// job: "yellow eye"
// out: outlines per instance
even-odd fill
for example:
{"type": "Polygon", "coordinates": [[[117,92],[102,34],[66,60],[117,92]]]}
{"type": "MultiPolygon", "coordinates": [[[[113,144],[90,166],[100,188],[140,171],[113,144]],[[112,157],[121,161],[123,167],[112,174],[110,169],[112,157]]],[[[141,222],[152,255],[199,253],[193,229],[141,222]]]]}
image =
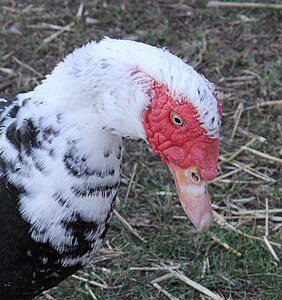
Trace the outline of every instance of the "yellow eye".
{"type": "Polygon", "coordinates": [[[181,117],[177,114],[173,112],[171,112],[170,115],[170,119],[173,125],[180,127],[184,125],[184,123],[181,117]]]}

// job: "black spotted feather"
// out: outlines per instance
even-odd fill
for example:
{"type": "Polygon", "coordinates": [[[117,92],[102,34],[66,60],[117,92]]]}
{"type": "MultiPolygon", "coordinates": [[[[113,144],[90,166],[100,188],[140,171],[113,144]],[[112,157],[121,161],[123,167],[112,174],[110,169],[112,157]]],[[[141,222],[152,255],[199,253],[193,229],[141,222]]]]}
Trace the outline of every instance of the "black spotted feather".
{"type": "MultiPolygon", "coordinates": [[[[56,285],[64,279],[75,272],[88,262],[104,237],[107,230],[119,180],[119,176],[115,176],[115,169],[104,171],[89,167],[87,155],[80,154],[75,141],[66,140],[65,151],[63,158],[63,164],[66,174],[76,182],[71,188],[70,192],[74,200],[79,197],[83,202],[83,198],[96,197],[110,199],[108,211],[102,221],[98,222],[94,219],[88,219],[78,211],[72,210],[68,217],[63,218],[63,212],[59,225],[65,236],[72,236],[72,241],[67,244],[55,246],[43,237],[48,234],[47,229],[39,229],[25,219],[20,211],[20,199],[24,198],[29,199],[29,190],[20,182],[30,177],[30,172],[22,170],[32,168],[36,172],[48,176],[44,164],[40,164],[35,158],[39,151],[41,156],[55,159],[56,150],[53,146],[53,141],[60,137],[59,128],[52,124],[41,126],[37,118],[31,116],[19,122],[17,115],[21,110],[28,100],[21,105],[16,102],[4,100],[0,102],[0,136],[2,143],[0,150],[0,233],[1,240],[0,255],[1,260],[0,269],[0,300],[26,300],[31,299],[43,291],[56,285]],[[15,162],[8,159],[7,151],[16,152],[15,162]],[[87,177],[93,184],[84,185],[87,177]],[[17,182],[13,182],[12,177],[18,174],[17,182]],[[95,182],[99,179],[99,185],[95,182]]],[[[70,198],[59,188],[52,196],[50,201],[55,201],[63,211],[71,210],[70,198]]],[[[119,144],[117,152],[122,151],[119,144]]],[[[121,164],[118,158],[118,166],[121,164]]]]}

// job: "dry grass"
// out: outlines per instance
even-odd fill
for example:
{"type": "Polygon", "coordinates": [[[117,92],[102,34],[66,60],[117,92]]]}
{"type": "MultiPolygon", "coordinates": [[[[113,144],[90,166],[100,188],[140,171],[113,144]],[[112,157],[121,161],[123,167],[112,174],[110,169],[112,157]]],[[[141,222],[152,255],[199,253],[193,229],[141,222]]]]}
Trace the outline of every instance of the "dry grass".
{"type": "MultiPolygon", "coordinates": [[[[210,193],[213,199],[216,223],[208,234],[199,235],[189,223],[181,210],[171,176],[159,160],[145,144],[133,141],[126,141],[124,174],[120,190],[116,216],[113,220],[103,248],[86,268],[57,287],[45,293],[38,299],[278,299],[282,299],[281,275],[282,233],[281,175],[282,153],[282,77],[281,70],[282,36],[281,9],[236,5],[228,0],[229,7],[206,7],[206,1],[175,1],[169,0],[121,1],[16,1],[2,0],[0,14],[0,95],[10,97],[34,87],[67,52],[91,39],[99,39],[105,36],[128,38],[167,47],[175,53],[183,57],[216,84],[224,115],[221,141],[219,177],[210,183],[210,193]]],[[[279,4],[278,0],[270,4],[279,4]]],[[[216,5],[210,1],[210,6],[216,5]]]]}

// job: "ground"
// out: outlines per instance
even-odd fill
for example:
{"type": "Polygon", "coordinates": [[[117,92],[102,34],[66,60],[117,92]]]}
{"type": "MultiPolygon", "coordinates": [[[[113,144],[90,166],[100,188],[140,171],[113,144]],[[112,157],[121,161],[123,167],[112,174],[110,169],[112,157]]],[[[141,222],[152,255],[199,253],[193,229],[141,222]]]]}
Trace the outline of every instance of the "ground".
{"type": "MultiPolygon", "coordinates": [[[[281,203],[282,123],[281,105],[282,85],[282,38],[281,9],[259,8],[207,7],[207,1],[174,1],[170,0],[120,1],[81,0],[23,1],[1,0],[0,19],[0,96],[13,97],[18,93],[30,90],[71,50],[93,39],[98,40],[105,36],[137,40],[163,47],[180,56],[215,83],[223,110],[223,123],[220,141],[219,177],[208,185],[215,212],[215,222],[210,231],[200,235],[185,217],[178,200],[172,178],[168,170],[143,142],[129,141],[125,142],[124,171],[116,210],[133,227],[133,234],[116,214],[112,221],[103,248],[88,266],[61,284],[42,295],[37,299],[123,299],[217,299],[215,293],[223,299],[282,299],[282,269],[279,261],[282,257],[282,207],[281,203]],[[201,292],[194,288],[188,280],[192,280],[200,285],[201,292]],[[205,297],[203,287],[213,294],[205,297]]],[[[280,4],[274,0],[267,3],[280,4]]]]}

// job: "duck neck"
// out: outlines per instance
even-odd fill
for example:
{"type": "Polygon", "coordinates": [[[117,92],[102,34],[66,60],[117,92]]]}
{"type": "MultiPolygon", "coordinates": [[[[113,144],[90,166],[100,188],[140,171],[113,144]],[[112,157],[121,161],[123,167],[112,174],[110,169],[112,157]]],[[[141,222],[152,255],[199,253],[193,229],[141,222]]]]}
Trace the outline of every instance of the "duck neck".
{"type": "Polygon", "coordinates": [[[62,111],[70,116],[75,123],[92,124],[93,127],[108,131],[115,135],[137,139],[146,139],[146,134],[142,122],[142,114],[150,102],[150,98],[148,94],[148,89],[149,79],[137,69],[133,66],[120,63],[107,56],[95,55],[95,45],[90,44],[86,46],[76,50],[65,58],[63,62],[59,63],[53,71],[33,92],[32,98],[38,102],[43,103],[44,109],[44,115],[49,109],[51,115],[57,114],[62,111]]]}

